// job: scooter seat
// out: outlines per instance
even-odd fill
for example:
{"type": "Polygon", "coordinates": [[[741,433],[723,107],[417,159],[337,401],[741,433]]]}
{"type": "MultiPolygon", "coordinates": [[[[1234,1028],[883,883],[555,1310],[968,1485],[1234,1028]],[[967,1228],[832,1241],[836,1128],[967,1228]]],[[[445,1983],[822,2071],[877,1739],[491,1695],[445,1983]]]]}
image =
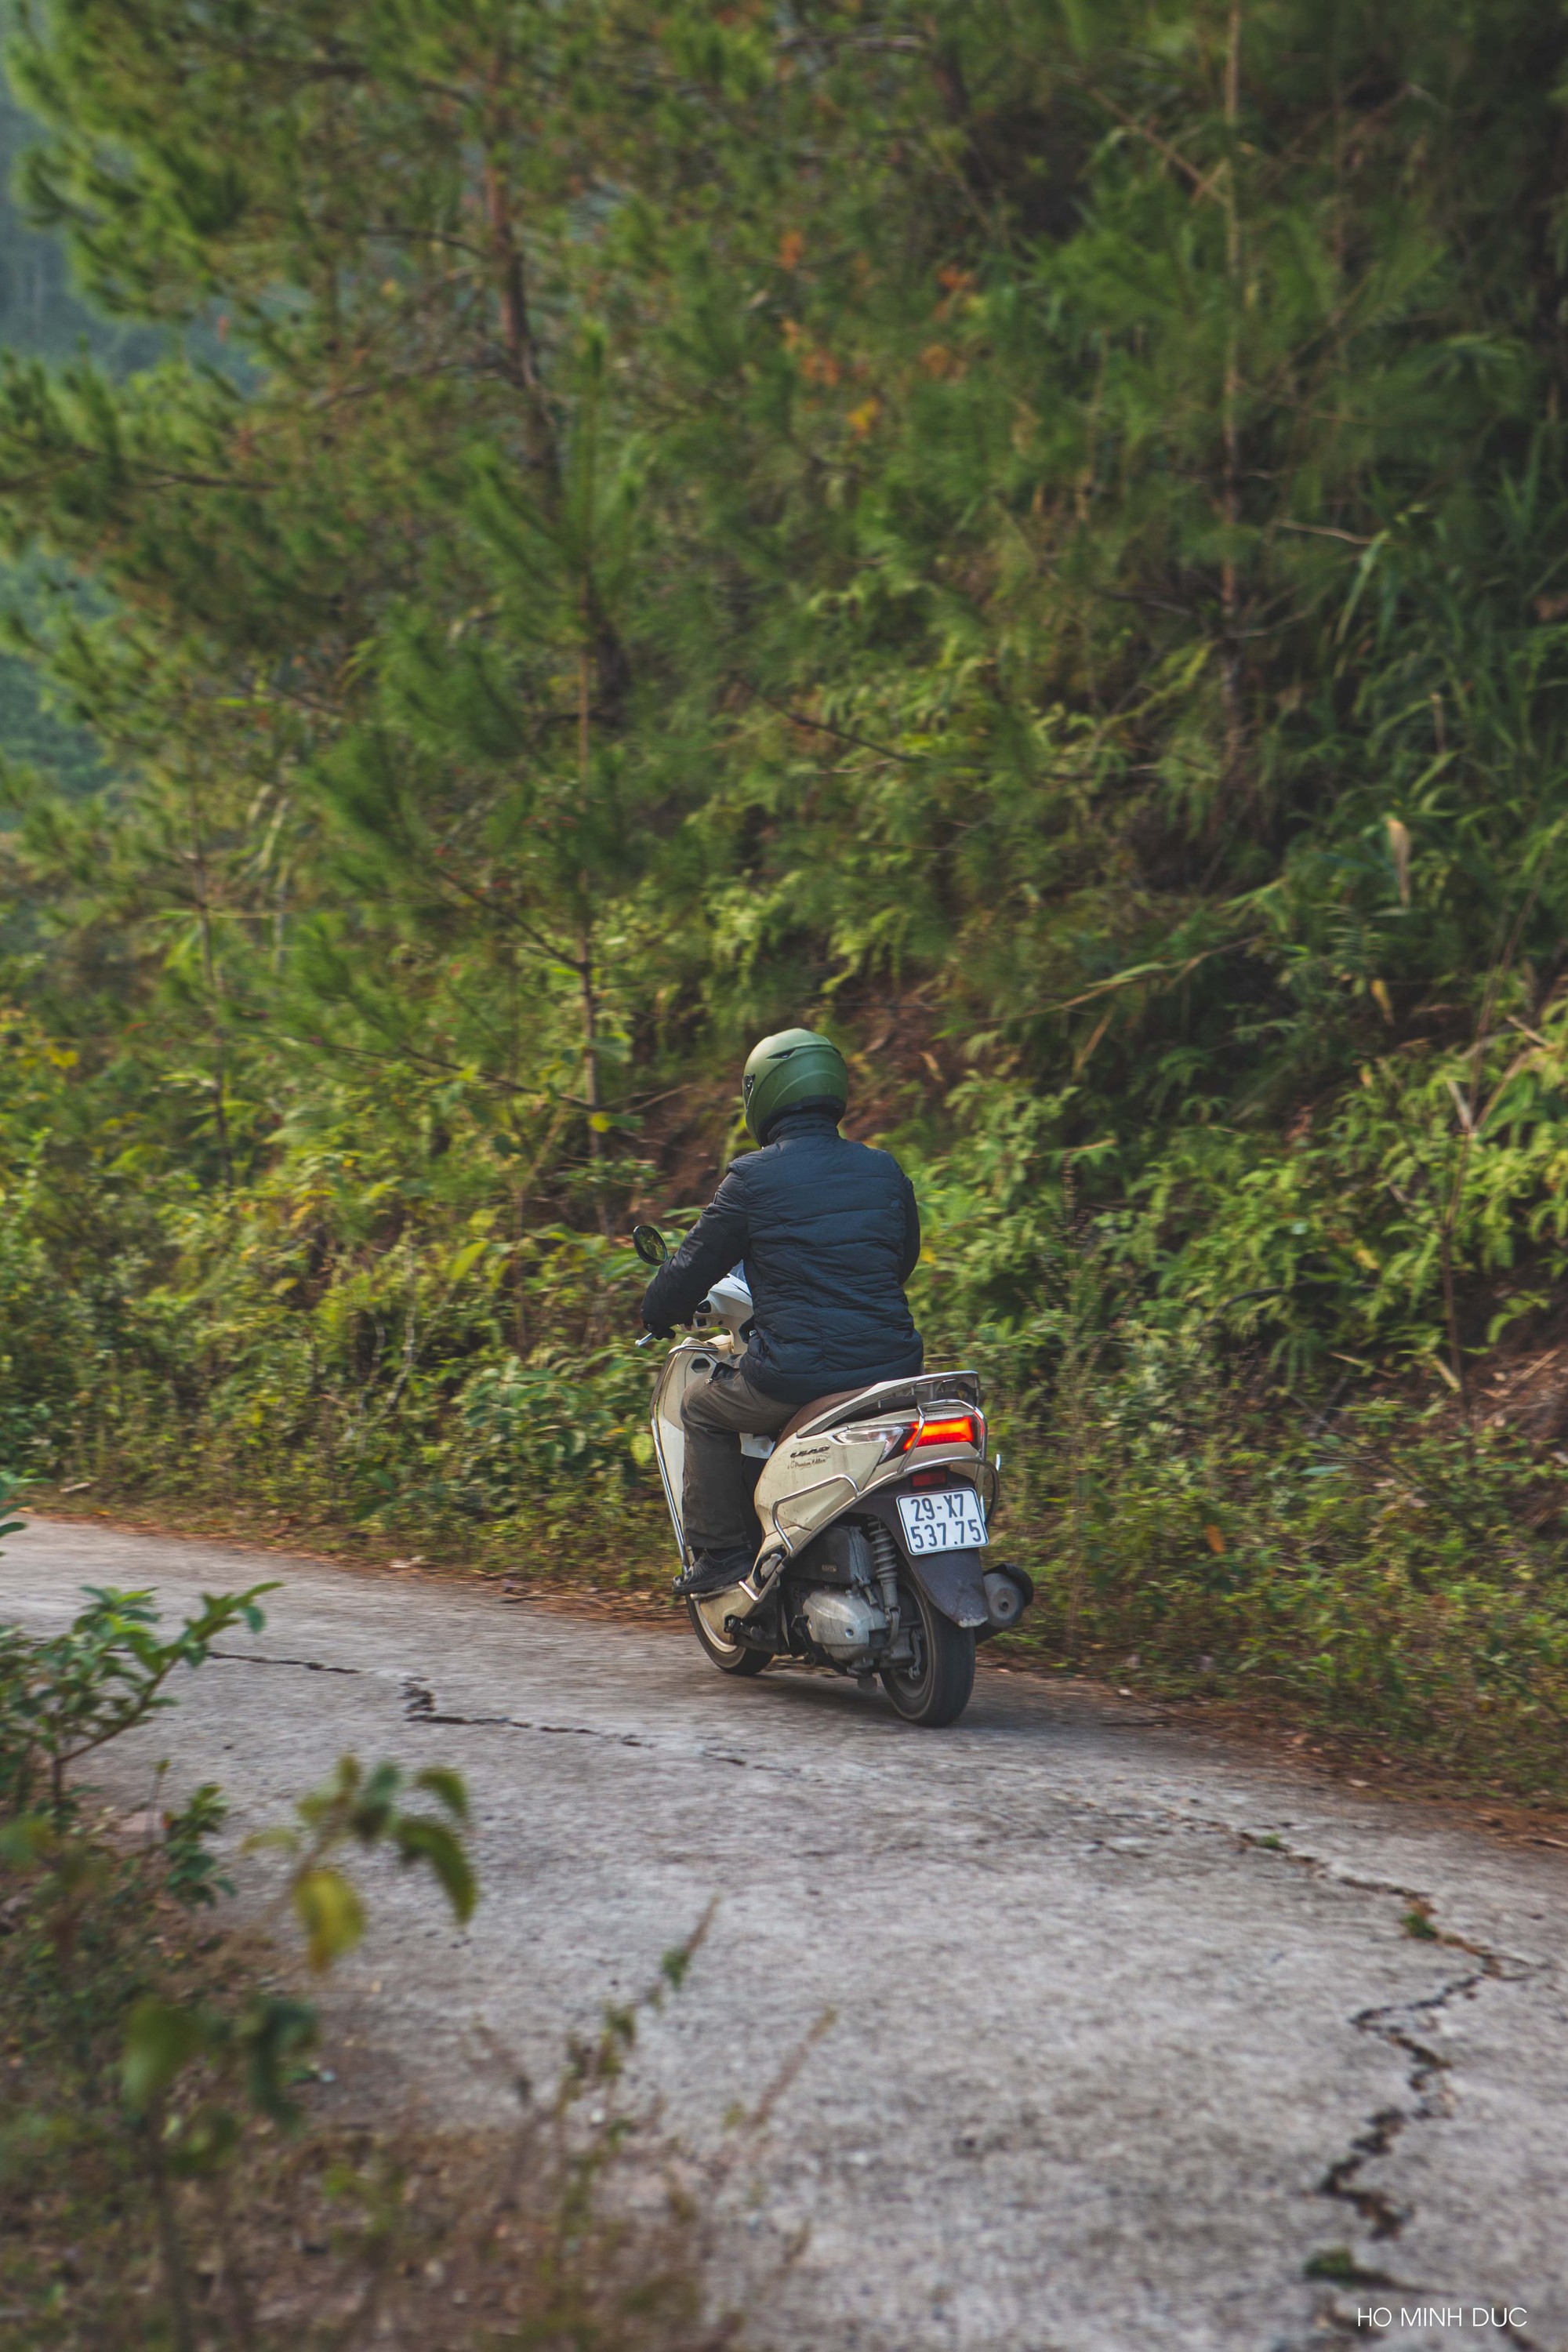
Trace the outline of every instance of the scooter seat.
{"type": "Polygon", "coordinates": [[[800,1408],[777,1435],[775,1445],[785,1442],[810,1420],[837,1406],[847,1403],[863,1392],[861,1388],[826,1394],[800,1408]]]}

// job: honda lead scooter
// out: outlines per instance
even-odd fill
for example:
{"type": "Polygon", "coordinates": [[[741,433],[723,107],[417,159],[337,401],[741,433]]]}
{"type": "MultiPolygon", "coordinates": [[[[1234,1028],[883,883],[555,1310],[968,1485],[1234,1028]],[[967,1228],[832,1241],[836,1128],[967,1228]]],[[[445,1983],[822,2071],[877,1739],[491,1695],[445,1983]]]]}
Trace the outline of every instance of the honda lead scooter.
{"type": "MultiPolygon", "coordinates": [[[[878,1678],[900,1715],[915,1725],[936,1728],[957,1720],[972,1695],[976,1642],[1016,1623],[1035,1594],[1024,1570],[984,1557],[999,1490],[999,1463],[988,1462],[979,1377],[972,1371],[926,1373],[824,1397],[801,1409],[777,1436],[742,1435],[742,1456],[756,1465],[753,1501],[759,1542],[752,1568],[734,1587],[688,1600],[688,1614],[701,1646],[723,1674],[750,1678],[781,1655],[828,1667],[869,1687],[878,1678]]],[[[688,1384],[745,1355],[752,1297],[739,1269],[714,1284],[692,1317],[693,1335],[671,1345],[654,1382],[652,1439],[684,1569],[690,1561],[680,1519],[685,1441],[679,1405],[688,1384]]],[[[639,1258],[656,1267],[669,1255],[658,1228],[639,1224],[632,1238],[639,1258]]]]}

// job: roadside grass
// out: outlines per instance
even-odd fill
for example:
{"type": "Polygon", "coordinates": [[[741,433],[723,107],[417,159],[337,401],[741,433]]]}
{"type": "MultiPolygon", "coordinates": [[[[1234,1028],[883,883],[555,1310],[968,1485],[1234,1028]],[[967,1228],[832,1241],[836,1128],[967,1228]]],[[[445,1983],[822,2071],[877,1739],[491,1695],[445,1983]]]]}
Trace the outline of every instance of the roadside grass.
{"type": "Polygon", "coordinates": [[[1173,1356],[1152,1367],[1124,1367],[1094,1381],[1050,1449],[1014,1448],[1026,1466],[1023,1487],[996,1538],[1036,1578],[1037,1605],[1008,1649],[1154,1696],[1225,1710],[1240,1706],[1284,1729],[1308,1728],[1446,1776],[1457,1786],[1542,1801],[1568,1795],[1568,1482],[1558,1465],[1502,1430],[1466,1430],[1450,1417],[1384,1399],[1318,1422],[1285,1415],[1173,1356]]]}

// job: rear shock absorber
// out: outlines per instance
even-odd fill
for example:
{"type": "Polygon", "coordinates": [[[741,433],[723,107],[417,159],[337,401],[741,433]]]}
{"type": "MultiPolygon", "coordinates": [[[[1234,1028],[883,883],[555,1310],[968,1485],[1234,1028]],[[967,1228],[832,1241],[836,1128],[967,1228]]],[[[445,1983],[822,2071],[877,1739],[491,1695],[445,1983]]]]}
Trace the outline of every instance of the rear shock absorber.
{"type": "Polygon", "coordinates": [[[897,1580],[900,1557],[897,1543],[889,1528],[880,1518],[870,1518],[867,1524],[867,1531],[883,1607],[889,1621],[889,1646],[897,1638],[900,1619],[897,1580]]]}

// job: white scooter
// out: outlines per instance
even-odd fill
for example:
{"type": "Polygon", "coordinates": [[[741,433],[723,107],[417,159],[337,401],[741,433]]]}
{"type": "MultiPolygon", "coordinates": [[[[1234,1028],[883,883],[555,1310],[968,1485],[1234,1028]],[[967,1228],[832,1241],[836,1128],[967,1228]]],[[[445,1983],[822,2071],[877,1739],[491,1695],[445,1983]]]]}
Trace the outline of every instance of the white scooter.
{"type": "MultiPolygon", "coordinates": [[[[687,1601],[691,1625],[709,1657],[727,1675],[753,1677],[781,1654],[830,1667],[870,1687],[878,1677],[900,1717],[931,1728],[956,1721],[972,1695],[976,1642],[1016,1623],[1035,1595],[1025,1570],[984,1558],[999,1490],[999,1462],[988,1463],[979,1378],[972,1371],[927,1373],[822,1398],[801,1409],[777,1436],[742,1436],[742,1454],[754,1463],[759,1548],[747,1577],[730,1589],[687,1601]]],[[[690,1561],[680,1518],[685,1439],[679,1407],[687,1384],[744,1355],[752,1297],[738,1270],[714,1284],[692,1318],[695,1335],[672,1344],[656,1379],[651,1412],[654,1446],[684,1569],[690,1561]]],[[[669,1254],[656,1227],[638,1225],[632,1238],[639,1257],[656,1266],[669,1254]]]]}

